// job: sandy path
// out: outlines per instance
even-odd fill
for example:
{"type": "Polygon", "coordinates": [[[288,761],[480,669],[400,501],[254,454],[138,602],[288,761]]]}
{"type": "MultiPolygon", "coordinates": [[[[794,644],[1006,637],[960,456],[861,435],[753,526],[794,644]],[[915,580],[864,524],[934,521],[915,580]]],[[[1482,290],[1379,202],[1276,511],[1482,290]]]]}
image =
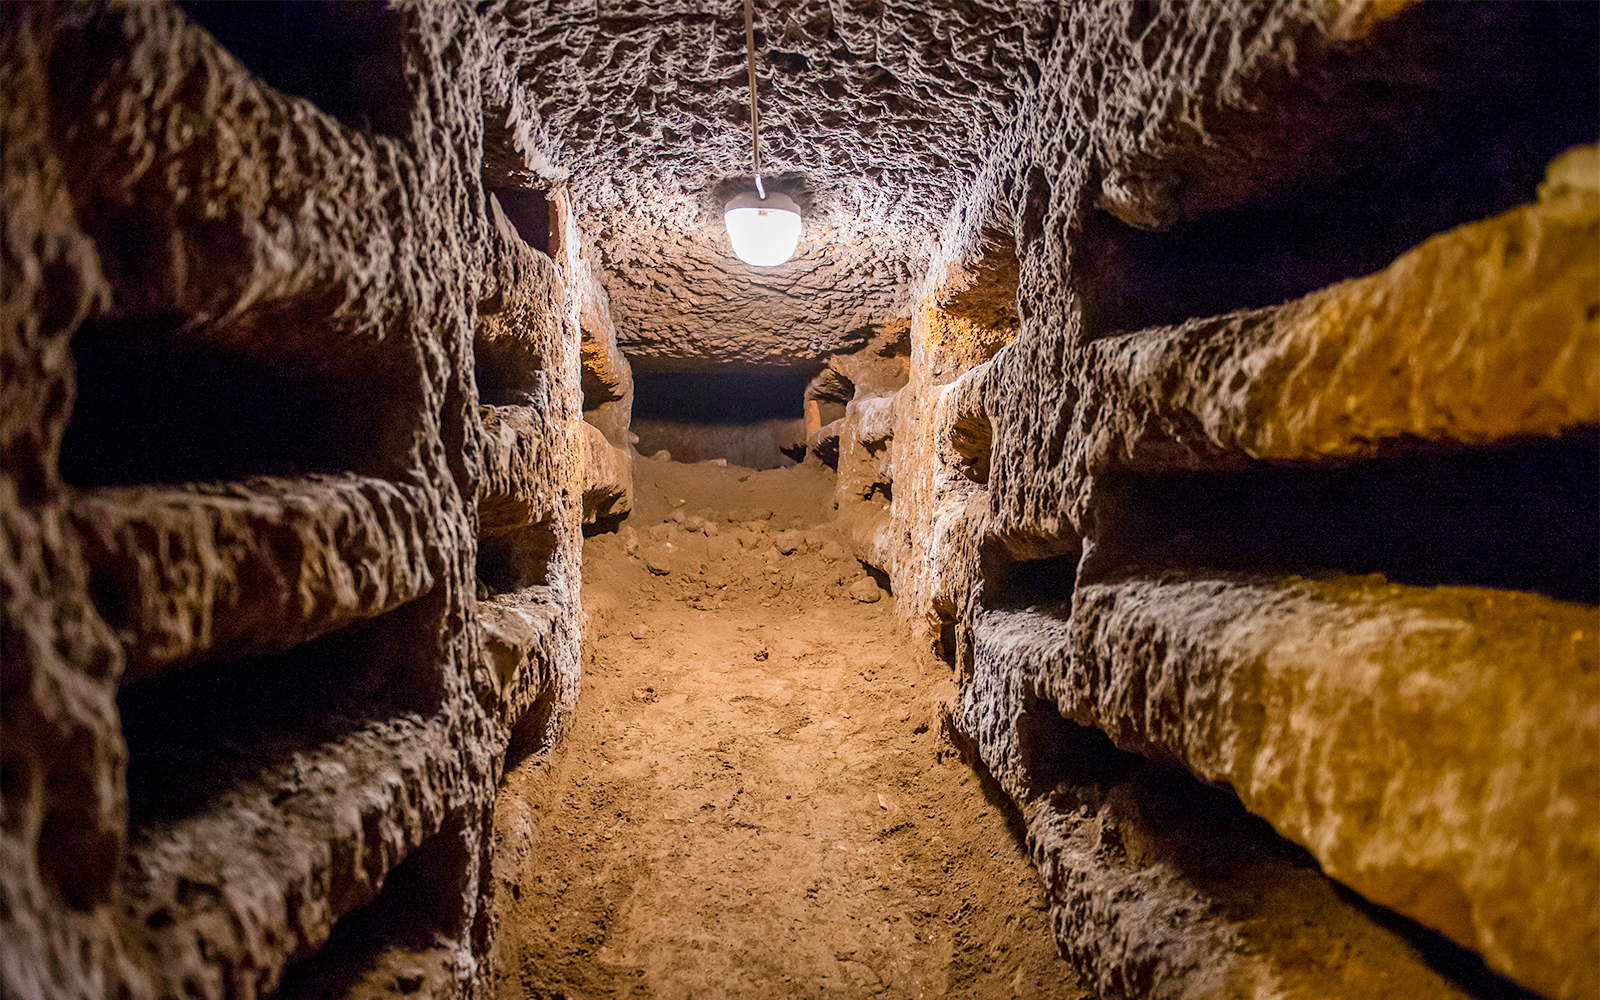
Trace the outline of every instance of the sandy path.
{"type": "Polygon", "coordinates": [[[1082,997],[1052,946],[1036,880],[999,810],[986,803],[978,778],[941,737],[936,701],[950,690],[944,665],[904,642],[889,597],[863,604],[848,593],[864,574],[823,527],[831,479],[811,468],[765,471],[640,461],[638,509],[628,529],[586,543],[585,605],[595,617],[595,646],[573,727],[548,764],[525,764],[509,776],[498,808],[496,874],[501,1000],[565,997],[1082,997]]]}

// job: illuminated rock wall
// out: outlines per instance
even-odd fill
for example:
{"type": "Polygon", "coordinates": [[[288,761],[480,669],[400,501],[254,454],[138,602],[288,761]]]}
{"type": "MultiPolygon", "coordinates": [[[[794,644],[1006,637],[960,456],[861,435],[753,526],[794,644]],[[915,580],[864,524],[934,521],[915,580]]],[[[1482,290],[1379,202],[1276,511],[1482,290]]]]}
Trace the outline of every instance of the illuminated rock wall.
{"type": "Polygon", "coordinates": [[[852,519],[860,555],[890,572],[902,610],[951,663],[950,724],[1023,810],[1063,951],[1104,996],[1415,996],[1528,989],[1550,997],[1592,997],[1600,986],[1600,599],[1595,509],[1600,502],[1600,157],[1591,145],[1600,129],[1592,109],[1560,98],[1595,68],[1594,24],[1555,10],[1387,5],[1192,10],[1154,3],[1075,13],[1056,33],[1015,123],[951,222],[913,326],[909,382],[886,389],[858,386],[839,435],[841,513],[852,519]],[[842,456],[873,450],[878,495],[869,503],[842,456]]]}
{"type": "Polygon", "coordinates": [[[20,998],[329,996],[364,990],[464,996],[487,982],[489,814],[507,751],[537,753],[556,738],[579,682],[579,521],[627,511],[629,459],[582,417],[584,383],[593,382],[594,413],[621,438],[631,382],[577,229],[538,147],[538,120],[484,25],[465,5],[198,9],[245,59],[262,36],[299,63],[244,65],[176,7],[21,4],[4,9],[3,421],[0,425],[4,658],[0,993],[20,998]],[[332,55],[294,48],[334,38],[332,55]]]}

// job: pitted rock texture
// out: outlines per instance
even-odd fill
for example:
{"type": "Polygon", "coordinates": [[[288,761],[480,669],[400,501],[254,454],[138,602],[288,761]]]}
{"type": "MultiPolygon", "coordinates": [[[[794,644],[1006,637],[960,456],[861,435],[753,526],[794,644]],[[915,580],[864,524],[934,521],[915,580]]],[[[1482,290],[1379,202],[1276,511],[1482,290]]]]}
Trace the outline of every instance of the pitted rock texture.
{"type": "Polygon", "coordinates": [[[1415,5],[1379,21],[1358,41],[1326,40],[1310,10],[1275,4],[1217,13],[1203,28],[1173,29],[1187,10],[1159,6],[1140,43],[1087,15],[1076,28],[1083,44],[1056,46],[1006,138],[1017,145],[1000,153],[1017,173],[1004,201],[1017,221],[1022,332],[997,363],[1006,387],[993,402],[998,462],[990,484],[1005,530],[1051,536],[1082,528],[1062,518],[1082,477],[1060,459],[1085,384],[1095,379],[1085,342],[1116,334],[1296,299],[1335,281],[1375,272],[1430,235],[1532,201],[1544,164],[1569,147],[1595,140],[1593,110],[1551,100],[1596,66],[1593,20],[1568,19],[1569,11],[1415,5]],[[1091,182],[1147,160],[1159,161],[1176,188],[1156,185],[1133,200],[1164,233],[1144,233],[1096,209],[1091,182]],[[1205,184],[1191,183],[1185,165],[1189,149],[1218,150],[1237,161],[1196,174],[1205,184]],[[1560,37],[1573,46],[1573,59],[1545,59],[1535,54],[1560,37]],[[1319,164],[1307,166],[1296,152],[1314,134],[1319,164]],[[1405,158],[1381,158],[1377,148],[1402,150],[1405,158]]]}
{"type": "MultiPolygon", "coordinates": [[[[616,357],[609,318],[591,277],[569,305],[562,273],[580,277],[581,239],[557,241],[560,265],[527,246],[483,188],[485,117],[495,122],[495,158],[520,150],[525,178],[547,166],[525,159],[539,129],[485,22],[464,4],[294,12],[355,20],[353,76],[308,98],[274,90],[175,7],[13,5],[0,12],[5,145],[0,498],[4,679],[0,993],[38,998],[321,996],[396,988],[432,996],[473,996],[486,980],[492,930],[483,898],[493,797],[508,747],[547,748],[577,695],[579,529],[584,479],[579,315],[587,317],[602,355],[616,357]],[[524,509],[494,536],[502,547],[537,551],[539,586],[475,601],[480,489],[524,509]],[[487,441],[478,393],[524,417],[487,441]]],[[[257,59],[250,37],[270,8],[209,8],[207,22],[257,59]]],[[[277,82],[337,73],[340,63],[297,78],[269,59],[258,66],[277,82]]],[[[619,399],[627,395],[626,369],[612,369],[619,399]]]]}
{"type": "Polygon", "coordinates": [[[330,478],[295,481],[255,479],[247,483],[187,490],[113,487],[82,494],[71,507],[102,613],[117,631],[127,656],[125,679],[202,656],[275,653],[348,623],[374,617],[430,591],[435,583],[426,554],[441,544],[431,531],[436,514],[422,491],[376,479],[330,478]]]}
{"type": "Polygon", "coordinates": [[[583,478],[582,519],[585,524],[614,523],[627,515],[632,509],[632,450],[612,445],[598,427],[586,423],[580,426],[580,452],[583,457],[583,478]]]}
{"type": "MultiPolygon", "coordinates": [[[[1157,697],[1145,659],[1204,673],[1208,653],[1177,638],[1217,609],[1177,601],[1170,581],[1256,563],[1282,574],[1403,569],[1419,587],[1375,585],[1364,615],[1394,624],[1468,563],[1486,603],[1524,613],[1461,613],[1442,632],[1471,649],[1503,648],[1504,656],[1472,657],[1471,706],[1450,701],[1464,746],[1434,746],[1421,723],[1382,716],[1360,686],[1327,695],[1324,718],[1366,718],[1362,740],[1418,740],[1411,752],[1350,744],[1362,764],[1426,786],[1463,767],[1505,787],[1544,767],[1517,802],[1472,797],[1366,841],[1386,858],[1383,875],[1356,875],[1353,850],[1301,833],[1283,802],[1240,794],[1337,877],[1425,925],[1483,952],[1492,970],[1555,996],[1588,995],[1598,914],[1582,894],[1595,882],[1582,749],[1570,774],[1532,743],[1500,755],[1499,730],[1536,731],[1544,713],[1522,699],[1544,667],[1548,636],[1576,636],[1558,739],[1585,747],[1600,699],[1589,681],[1594,608],[1507,590],[1520,587],[1592,602],[1593,566],[1557,582],[1565,557],[1503,523],[1523,498],[1583,526],[1561,536],[1583,562],[1594,545],[1586,472],[1592,465],[1597,337],[1590,153],[1556,160],[1537,195],[1543,164],[1599,132],[1592,110],[1561,99],[1600,63],[1594,24],[1567,11],[1395,4],[1217,7],[1156,4],[1074,9],[1044,52],[988,162],[958,203],[914,298],[909,379],[896,393],[883,508],[838,497],[859,555],[890,573],[901,615],[935,640],[963,686],[966,710],[955,720],[1019,803],[1049,794],[1057,703],[1029,687],[1028,644],[1052,635],[1062,712],[1101,689],[1157,697]],[[1172,627],[1158,637],[1126,616],[1108,621],[1098,645],[1073,644],[1073,595],[1112,586],[1151,589],[1139,606],[1172,627]],[[1533,858],[1547,858],[1561,915],[1486,916],[1499,905],[1517,905],[1533,858]],[[1313,513],[1254,501],[1299,477],[1324,477],[1334,508],[1313,513]],[[1405,480],[1419,489],[1384,494],[1372,519],[1404,527],[1396,554],[1365,540],[1356,499],[1405,480]],[[1484,845],[1438,867],[1400,842],[1455,842],[1452,823],[1484,845]],[[1526,921],[1561,924],[1563,959],[1507,928],[1526,921]],[[1014,235],[1016,272],[983,264],[997,227],[1014,235]],[[982,637],[983,623],[1009,617],[1018,627],[1007,643],[982,637]],[[1153,498],[1180,485],[1191,514],[1153,498]],[[1015,288],[1016,325],[991,305],[1015,288]],[[1560,37],[1572,57],[1537,56],[1560,37]],[[1463,549],[1480,525],[1490,551],[1463,549]],[[1485,924],[1466,930],[1460,916],[1478,907],[1485,924]],[[1045,629],[1036,611],[1048,604],[1060,619],[1045,629]],[[1438,469],[1457,476],[1430,493],[1438,469]]],[[[1058,929],[1061,942],[1095,981],[1139,996],[1151,983],[1127,978],[1130,954],[1194,956],[1195,967],[1231,968],[1240,938],[1177,927],[1130,902],[1118,853],[1073,843],[1100,823],[1095,806],[1036,844],[1036,860],[1061,885],[1089,885],[1058,929]],[[1131,938],[1103,933],[1124,920],[1131,938]]],[[[1250,722],[1297,704],[1309,733],[1275,743],[1276,765],[1310,775],[1324,764],[1310,708],[1256,689],[1207,701],[1189,683],[1172,687],[1161,724],[1202,755],[1233,754],[1243,737],[1204,720],[1250,722]]],[[[1261,627],[1253,655],[1229,659],[1241,683],[1310,630],[1319,664],[1355,634],[1321,627],[1318,606],[1301,603],[1261,627]]],[[[1111,709],[1073,715],[1130,748],[1209,781],[1246,782],[1189,760],[1176,743],[1129,737],[1125,713],[1111,709]]],[[[1369,830],[1369,798],[1335,796],[1338,779],[1303,783],[1319,804],[1319,830],[1369,830]]],[[[1447,668],[1420,639],[1371,657],[1402,679],[1447,668]]],[[[1180,848],[1190,835],[1149,816],[1136,825],[1180,848]]],[[[1225,987],[1179,976],[1174,996],[1225,987]]]]}
{"type": "MultiPolygon", "coordinates": [[[[1283,461],[1370,455],[1396,443],[1443,442],[1477,443],[1556,435],[1569,428],[1600,424],[1600,264],[1592,251],[1600,241],[1600,191],[1555,187],[1540,202],[1434,237],[1378,274],[1347,282],[1282,307],[1192,321],[1180,327],[1096,341],[1086,357],[1065,473],[1080,491],[1106,469],[1227,467],[1245,457],[1283,461]]],[[[1592,160],[1593,146],[1573,156],[1592,160]]],[[[1084,509],[1081,491],[1071,509],[1084,509]]]]}
{"type": "MultiPolygon", "coordinates": [[[[1437,950],[1436,931],[1479,949],[1492,968],[1561,1000],[1593,994],[1595,941],[1593,575],[1536,598],[1550,554],[1514,530],[1489,535],[1477,598],[1414,583],[1329,584],[1353,542],[1288,509],[1238,499],[1302,475],[1372,485],[1379,465],[1418,476],[1457,459],[1501,470],[1523,506],[1456,494],[1471,517],[1547,508],[1578,563],[1596,542],[1580,474],[1595,454],[1595,156],[1547,161],[1594,139],[1600,27],[1584,5],[1353,2],[953,5],[805,3],[757,10],[767,180],[802,203],[808,230],[796,261],[762,272],[736,263],[721,228],[722,202],[750,181],[741,6],[452,3],[300,6],[307,42],[341,40],[309,74],[283,62],[285,28],[257,6],[0,6],[4,246],[0,250],[0,657],[1,992],[32,997],[482,995],[496,931],[485,881],[496,787],[506,762],[543,760],[578,694],[580,523],[614,521],[630,504],[632,370],[786,372],[811,381],[804,438],[840,468],[836,532],[891,578],[894,606],[951,664],[962,704],[949,729],[1028,811],[1063,950],[1107,994],[1273,992],[1318,989],[1380,995],[1367,970],[1411,962],[1402,939],[1437,950]],[[1165,766],[1156,779],[1071,771],[1060,710],[1165,766]],[[1197,824],[1157,800],[1199,793],[1200,781],[1233,783],[1244,806],[1197,824]],[[1383,918],[1311,871],[1313,863],[1426,927],[1383,918]],[[1271,667],[1305,683],[1281,698],[1248,684],[1271,667]],[[1230,560],[1268,564],[1245,583],[1230,560]],[[1449,708],[1448,739],[1423,725],[1449,708]]],[[[688,516],[637,547],[643,569],[715,606],[721,582],[766,580],[738,534],[688,516]]],[[[1465,523],[1432,499],[1391,491],[1383,503],[1447,538],[1465,523]]],[[[1418,970],[1408,994],[1515,989],[1458,978],[1451,986],[1418,970]]]]}
{"type": "MultiPolygon", "coordinates": [[[[1583,996],[1597,985],[1592,972],[1562,959],[1600,947],[1593,920],[1600,883],[1600,718],[1600,633],[1592,610],[1529,595],[1460,588],[1413,589],[1359,578],[1309,582],[1174,580],[1082,585],[1067,617],[1044,609],[980,614],[975,629],[977,671],[984,677],[1011,677],[1077,723],[1101,729],[1125,750],[1181,761],[1204,780],[1234,788],[1247,808],[1314,853],[1327,873],[1376,902],[1411,916],[1484,955],[1492,966],[1550,996],[1583,996]]],[[[1000,740],[1011,721],[974,700],[971,726],[1000,740]]]]}
{"type": "Polygon", "coordinates": [[[721,366],[802,366],[851,345],[860,328],[910,314],[910,291],[963,189],[980,168],[993,136],[1013,112],[1018,82],[1051,28],[1049,7],[1032,3],[1004,10],[977,4],[755,5],[764,173],[772,189],[793,193],[803,209],[805,231],[795,260],[772,269],[751,269],[732,256],[722,221],[723,202],[750,185],[751,160],[742,9],[739,3],[669,4],[641,12],[558,5],[497,4],[490,16],[505,18],[507,52],[536,96],[551,141],[587,169],[568,181],[578,210],[593,219],[623,348],[639,365],[668,370],[704,370],[721,366]]]}
{"type": "Polygon", "coordinates": [[[1303,857],[1296,857],[1252,827],[1251,818],[1221,794],[1192,787],[1146,764],[1102,783],[1065,783],[1037,802],[1028,833],[1033,853],[1051,898],[1053,925],[1064,953],[1102,998],[1197,998],[1225,1000],[1244,997],[1317,998],[1462,998],[1472,995],[1439,975],[1401,938],[1379,927],[1303,857]]]}

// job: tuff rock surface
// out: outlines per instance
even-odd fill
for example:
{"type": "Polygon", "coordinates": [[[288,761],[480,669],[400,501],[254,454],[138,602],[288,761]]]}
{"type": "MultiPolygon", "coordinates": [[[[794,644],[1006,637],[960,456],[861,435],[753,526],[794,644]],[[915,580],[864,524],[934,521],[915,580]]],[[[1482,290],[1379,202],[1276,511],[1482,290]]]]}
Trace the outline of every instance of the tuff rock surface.
{"type": "MultiPolygon", "coordinates": [[[[298,96],[264,82],[177,6],[37,5],[4,10],[4,401],[0,515],[4,522],[4,663],[0,993],[34,998],[323,996],[360,989],[474,996],[490,974],[486,870],[492,803],[508,744],[548,745],[578,692],[578,533],[586,494],[610,517],[627,508],[628,462],[582,417],[582,353],[616,402],[631,391],[600,289],[572,227],[558,262],[528,244],[487,189],[512,187],[502,135],[531,179],[529,106],[487,23],[462,4],[313,10],[357,54],[347,85],[298,96]],[[480,601],[485,574],[516,588],[480,601]]],[[[249,55],[249,31],[224,16],[214,27],[249,55]]],[[[280,86],[296,79],[260,63],[280,86]]]]}
{"type": "MultiPolygon", "coordinates": [[[[1595,775],[1597,633],[1594,523],[1600,318],[1595,151],[1593,114],[1548,103],[1559,70],[1529,53],[1566,30],[1594,45],[1592,26],[1417,4],[1194,10],[1160,5],[1070,15],[981,176],[950,223],[913,313],[909,380],[855,387],[851,412],[837,429],[841,507],[860,556],[889,573],[900,608],[945,655],[964,694],[950,723],[1028,815],[1035,858],[1052,889],[1060,945],[1106,996],[1379,995],[1395,984],[1333,943],[1370,919],[1311,886],[1328,877],[1414,921],[1411,943],[1438,957],[1454,943],[1482,955],[1490,970],[1544,996],[1589,997],[1599,987],[1595,775]],[[1216,817],[1248,809],[1272,828],[1188,827],[1199,820],[1147,806],[1138,781],[1086,767],[1099,751],[1061,735],[1062,717],[1165,769],[1159,787],[1214,784],[1238,795],[1194,799],[1216,817]],[[1322,873],[1278,896],[1243,891],[1263,874],[1198,878],[1184,853],[1197,836],[1231,850],[1311,858],[1322,873]],[[1291,954],[1340,955],[1339,972],[1290,981],[1291,954]],[[977,300],[1015,303],[1015,313],[970,308],[985,280],[1002,286],[977,300]],[[883,435],[876,410],[892,391],[893,434],[883,435]],[[1455,117],[1473,91],[1478,122],[1455,117]]],[[[1469,957],[1444,961],[1452,980],[1408,992],[1517,989],[1473,979],[1469,957]]]]}
{"type": "Polygon", "coordinates": [[[741,5],[490,2],[380,5],[7,5],[0,9],[3,247],[0,254],[0,993],[25,997],[486,996],[495,970],[490,844],[503,772],[550,749],[577,699],[585,622],[579,599],[581,531],[603,531],[673,586],[754,585],[816,540],[782,533],[749,563],[763,527],[690,515],[632,529],[634,445],[698,461],[744,446],[775,466],[800,457],[837,468],[836,534],[883,575],[868,579],[831,539],[835,596],[884,599],[950,666],[944,733],[1020,814],[1063,955],[1103,997],[1594,996],[1600,991],[1599,761],[1600,180],[1597,23],[1585,6],[1371,2],[1032,4],[758,3],[756,43],[767,182],[803,205],[806,234],[794,261],[758,272],[730,257],[719,213],[751,181],[741,5]],[[793,409],[764,427],[633,422],[636,367],[658,393],[683,373],[752,373],[794,381],[793,409]]]}

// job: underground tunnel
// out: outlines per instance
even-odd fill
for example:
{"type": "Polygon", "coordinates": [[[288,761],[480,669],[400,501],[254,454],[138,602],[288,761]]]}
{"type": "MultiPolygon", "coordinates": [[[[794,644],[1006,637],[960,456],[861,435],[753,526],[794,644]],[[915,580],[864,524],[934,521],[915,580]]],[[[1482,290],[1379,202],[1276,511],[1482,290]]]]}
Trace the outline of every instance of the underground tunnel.
{"type": "Polygon", "coordinates": [[[22,1000],[595,1000],[606,997],[1587,1000],[1600,992],[1600,5],[1389,0],[940,4],[746,0],[641,4],[455,0],[121,3],[0,4],[0,227],[0,996],[22,1000]]]}

